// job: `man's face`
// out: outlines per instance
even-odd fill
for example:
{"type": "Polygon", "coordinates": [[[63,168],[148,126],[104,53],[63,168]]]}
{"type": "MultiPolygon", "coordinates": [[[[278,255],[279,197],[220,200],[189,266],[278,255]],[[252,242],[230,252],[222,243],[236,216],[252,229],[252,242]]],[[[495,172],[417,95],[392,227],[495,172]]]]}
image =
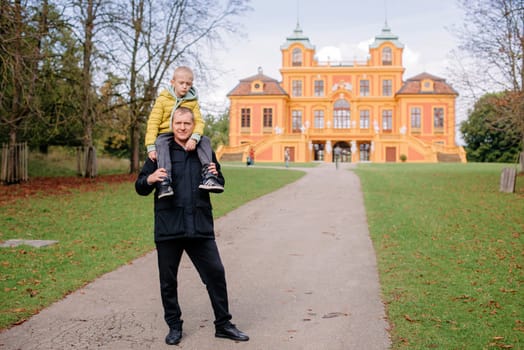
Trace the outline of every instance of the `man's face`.
{"type": "Polygon", "coordinates": [[[171,83],[177,97],[181,97],[185,96],[191,87],[193,83],[193,76],[190,72],[184,71],[179,71],[174,74],[172,81],[171,79],[171,83]]]}
{"type": "Polygon", "coordinates": [[[194,127],[194,123],[192,114],[186,111],[182,111],[177,109],[173,116],[173,126],[172,124],[174,135],[175,141],[185,144],[185,143],[191,136],[193,132],[194,127]]]}

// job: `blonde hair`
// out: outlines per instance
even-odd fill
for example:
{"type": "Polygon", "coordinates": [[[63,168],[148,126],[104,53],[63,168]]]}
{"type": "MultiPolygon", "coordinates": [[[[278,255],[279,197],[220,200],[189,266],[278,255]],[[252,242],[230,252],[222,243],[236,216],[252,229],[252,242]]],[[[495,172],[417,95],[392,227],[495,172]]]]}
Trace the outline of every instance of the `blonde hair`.
{"type": "Polygon", "coordinates": [[[192,69],[190,67],[186,66],[179,66],[174,70],[173,77],[174,78],[177,73],[188,73],[192,75],[192,76],[194,75],[192,69]]]}

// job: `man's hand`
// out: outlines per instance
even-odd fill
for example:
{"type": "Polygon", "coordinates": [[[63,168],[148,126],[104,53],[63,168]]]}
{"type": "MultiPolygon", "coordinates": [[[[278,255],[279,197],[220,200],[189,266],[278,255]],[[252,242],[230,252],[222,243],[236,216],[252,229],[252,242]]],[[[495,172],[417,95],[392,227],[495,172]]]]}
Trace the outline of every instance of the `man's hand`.
{"type": "Polygon", "coordinates": [[[157,170],[147,177],[147,183],[150,185],[154,184],[154,183],[163,181],[168,176],[165,168],[158,168],[157,170]]]}
{"type": "Polygon", "coordinates": [[[217,174],[218,176],[218,171],[217,171],[215,163],[209,163],[208,167],[208,171],[212,174],[216,176],[217,174]]]}
{"type": "Polygon", "coordinates": [[[186,151],[191,151],[195,150],[197,143],[194,139],[191,138],[186,142],[185,147],[186,151]]]}
{"type": "Polygon", "coordinates": [[[151,151],[148,153],[148,157],[153,161],[156,161],[157,159],[157,152],[155,151],[151,151]]]}

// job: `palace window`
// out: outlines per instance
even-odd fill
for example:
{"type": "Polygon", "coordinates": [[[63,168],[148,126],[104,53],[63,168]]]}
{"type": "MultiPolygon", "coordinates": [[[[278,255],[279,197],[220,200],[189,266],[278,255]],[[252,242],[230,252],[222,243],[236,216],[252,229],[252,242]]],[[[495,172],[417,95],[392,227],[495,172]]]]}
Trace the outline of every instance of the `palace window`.
{"type": "Polygon", "coordinates": [[[292,66],[302,66],[302,50],[298,48],[294,48],[292,52],[292,66]]]}
{"type": "Polygon", "coordinates": [[[382,64],[385,65],[392,65],[392,51],[390,47],[385,47],[382,51],[382,64]]]}
{"type": "Polygon", "coordinates": [[[315,110],[314,113],[314,128],[320,129],[324,128],[324,111],[322,110],[315,110]]]}
{"type": "Polygon", "coordinates": [[[251,110],[248,108],[242,108],[241,111],[241,127],[244,128],[249,128],[251,120],[250,115],[251,110]]]}
{"type": "Polygon", "coordinates": [[[324,81],[322,80],[315,80],[314,83],[314,96],[324,96],[324,81]]]}
{"type": "Polygon", "coordinates": [[[297,133],[297,132],[301,132],[302,122],[302,111],[300,110],[293,110],[292,113],[292,132],[297,133]]]}
{"type": "Polygon", "coordinates": [[[338,99],[334,104],[334,110],[333,114],[334,120],[334,128],[350,128],[350,103],[343,99],[338,99]]]}
{"type": "Polygon", "coordinates": [[[434,113],[434,128],[437,129],[443,129],[444,127],[444,109],[440,107],[439,108],[435,108],[433,109],[434,113]]]}
{"type": "Polygon", "coordinates": [[[391,131],[392,129],[392,110],[384,110],[382,113],[382,129],[385,131],[391,131]]]}
{"type": "Polygon", "coordinates": [[[384,79],[382,83],[382,95],[385,96],[392,96],[392,80],[388,79],[384,79]]]}
{"type": "Polygon", "coordinates": [[[365,79],[361,80],[360,81],[360,96],[369,96],[370,91],[369,80],[365,79]]]}
{"type": "Polygon", "coordinates": [[[369,110],[361,110],[360,113],[360,129],[369,129],[370,125],[370,114],[369,110]]]}
{"type": "Polygon", "coordinates": [[[370,148],[371,148],[369,143],[363,143],[359,145],[360,155],[360,161],[369,161],[370,159],[369,154],[370,156],[370,148]]]}
{"type": "Polygon", "coordinates": [[[421,109],[418,107],[415,107],[411,108],[411,128],[414,129],[420,129],[421,127],[421,109]]]}
{"type": "Polygon", "coordinates": [[[302,96],[302,81],[300,80],[293,80],[292,83],[292,95],[297,97],[302,96]]]}
{"type": "Polygon", "coordinates": [[[272,116],[273,109],[271,108],[263,108],[263,127],[266,128],[272,128],[272,116]]]}

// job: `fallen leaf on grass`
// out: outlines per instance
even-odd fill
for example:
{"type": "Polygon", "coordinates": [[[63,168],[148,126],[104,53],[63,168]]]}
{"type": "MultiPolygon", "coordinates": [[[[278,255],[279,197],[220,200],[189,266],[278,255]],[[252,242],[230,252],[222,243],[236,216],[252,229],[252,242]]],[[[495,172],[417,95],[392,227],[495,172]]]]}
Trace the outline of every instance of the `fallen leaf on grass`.
{"type": "Polygon", "coordinates": [[[405,314],[404,317],[408,322],[416,322],[416,320],[412,319],[409,315],[405,314]]]}
{"type": "Polygon", "coordinates": [[[501,289],[499,290],[503,293],[512,293],[512,294],[517,292],[516,290],[512,289],[499,288],[501,289]]]}
{"type": "Polygon", "coordinates": [[[477,300],[477,299],[468,295],[463,295],[456,297],[452,298],[453,301],[457,301],[461,300],[466,303],[467,302],[473,302],[477,300]]]}
{"type": "Polygon", "coordinates": [[[39,292],[36,290],[34,290],[30,288],[26,289],[26,290],[29,294],[30,297],[36,297],[34,296],[38,295],[39,292]]]}
{"type": "Polygon", "coordinates": [[[524,322],[520,320],[515,320],[515,322],[516,326],[512,329],[519,331],[524,332],[524,322]]]}

